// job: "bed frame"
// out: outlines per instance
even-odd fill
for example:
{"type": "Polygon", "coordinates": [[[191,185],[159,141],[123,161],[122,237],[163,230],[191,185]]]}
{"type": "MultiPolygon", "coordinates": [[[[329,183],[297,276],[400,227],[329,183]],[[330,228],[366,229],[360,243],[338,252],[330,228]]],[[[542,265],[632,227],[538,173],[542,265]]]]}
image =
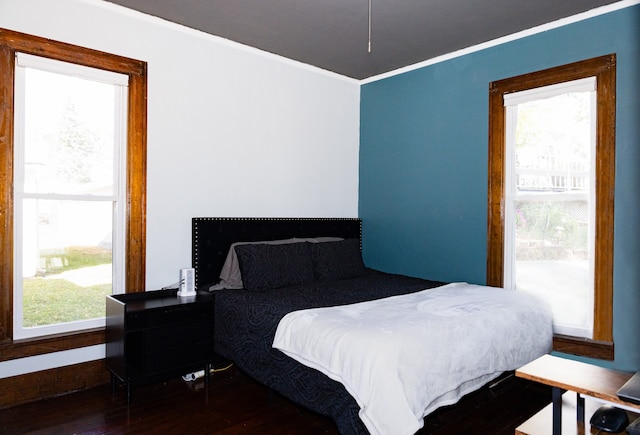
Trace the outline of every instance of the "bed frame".
{"type": "Polygon", "coordinates": [[[346,238],[357,238],[361,240],[361,219],[355,218],[231,218],[209,217],[194,217],[192,221],[192,266],[195,270],[195,280],[196,288],[219,282],[219,275],[231,244],[237,242],[272,240],[291,238],[308,238],[324,236],[332,236],[346,238]]]}

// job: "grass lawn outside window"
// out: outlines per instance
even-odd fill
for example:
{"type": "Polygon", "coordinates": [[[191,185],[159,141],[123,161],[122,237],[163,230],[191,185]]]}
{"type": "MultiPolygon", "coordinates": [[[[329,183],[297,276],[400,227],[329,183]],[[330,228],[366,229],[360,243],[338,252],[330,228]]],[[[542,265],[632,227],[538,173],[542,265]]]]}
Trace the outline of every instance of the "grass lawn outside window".
{"type": "Polygon", "coordinates": [[[70,247],[62,254],[54,254],[41,258],[41,263],[45,266],[36,277],[24,279],[23,308],[24,327],[31,327],[104,317],[105,311],[105,296],[112,293],[111,276],[111,250],[92,247],[70,247]]]}

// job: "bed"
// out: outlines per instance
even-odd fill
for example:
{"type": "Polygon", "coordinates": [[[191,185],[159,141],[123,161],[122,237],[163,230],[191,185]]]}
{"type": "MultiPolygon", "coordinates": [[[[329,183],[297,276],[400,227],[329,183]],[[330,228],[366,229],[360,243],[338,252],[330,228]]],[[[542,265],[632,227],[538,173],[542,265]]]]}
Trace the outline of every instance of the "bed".
{"type": "MultiPolygon", "coordinates": [[[[479,388],[505,371],[511,370],[551,350],[551,320],[529,333],[523,333],[519,320],[511,320],[505,330],[514,332],[492,342],[506,342],[511,350],[485,353],[500,355],[489,363],[490,368],[481,370],[464,368],[471,357],[454,364],[458,373],[474,372],[455,381],[455,388],[447,387],[425,406],[419,404],[405,420],[398,421],[404,410],[385,407],[383,402],[368,404],[363,397],[386,382],[390,362],[399,358],[377,344],[385,341],[370,334],[372,328],[363,330],[366,336],[356,335],[356,344],[345,344],[345,349],[361,346],[365,352],[378,351],[365,359],[380,363],[357,381],[345,378],[339,369],[351,366],[351,352],[339,351],[346,359],[338,360],[330,354],[334,348],[331,336],[323,333],[313,336],[319,329],[315,324],[304,330],[311,320],[335,326],[335,311],[348,309],[347,318],[364,316],[363,312],[353,312],[361,307],[375,320],[378,307],[372,309],[370,302],[398,306],[408,298],[419,307],[430,307],[420,297],[442,302],[438,294],[452,295],[451,284],[386,273],[366,268],[361,259],[361,223],[360,219],[324,218],[192,218],[193,258],[197,288],[215,292],[215,320],[214,349],[217,354],[232,361],[249,376],[302,406],[332,418],[341,434],[394,433],[413,433],[421,427],[422,416],[441,406],[455,403],[461,396],[479,388]],[[304,355],[295,342],[313,343],[312,348],[329,350],[329,355],[304,355]],[[241,272],[241,283],[236,282],[228,267],[232,256],[241,272]],[[510,356],[514,350],[520,354],[515,363],[510,356]],[[274,338],[280,339],[280,349],[274,348],[274,338]]],[[[412,360],[429,382],[401,374],[419,392],[448,378],[437,367],[452,365],[452,358],[441,351],[442,347],[460,350],[466,346],[455,346],[465,329],[461,329],[450,339],[446,333],[437,333],[435,345],[419,346],[428,357],[424,358],[415,352],[405,353],[401,360],[412,360]],[[434,368],[425,361],[437,362],[434,368]]],[[[417,310],[458,315],[462,309],[467,319],[474,319],[484,302],[476,297],[475,303],[446,302],[447,306],[417,310]]],[[[394,348],[399,340],[386,340],[394,348]]],[[[346,324],[347,331],[355,330],[353,325],[346,324]]]]}

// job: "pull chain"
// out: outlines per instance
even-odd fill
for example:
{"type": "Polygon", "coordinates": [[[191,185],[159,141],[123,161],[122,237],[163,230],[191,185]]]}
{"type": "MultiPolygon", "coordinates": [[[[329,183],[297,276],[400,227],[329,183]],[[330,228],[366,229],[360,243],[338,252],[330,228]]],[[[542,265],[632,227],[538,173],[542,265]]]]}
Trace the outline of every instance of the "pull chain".
{"type": "Polygon", "coordinates": [[[368,53],[371,53],[371,4],[372,0],[369,0],[368,3],[368,53]]]}

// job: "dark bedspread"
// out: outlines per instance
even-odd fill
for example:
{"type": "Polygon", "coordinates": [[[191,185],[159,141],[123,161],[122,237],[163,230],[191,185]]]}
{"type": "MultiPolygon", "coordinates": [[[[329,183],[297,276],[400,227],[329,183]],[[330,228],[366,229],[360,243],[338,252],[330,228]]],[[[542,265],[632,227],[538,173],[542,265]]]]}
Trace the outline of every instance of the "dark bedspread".
{"type": "Polygon", "coordinates": [[[334,419],[341,434],[368,434],[358,415],[359,408],[354,399],[339,382],[334,381],[318,371],[307,367],[290,358],[272,347],[273,340],[278,323],[284,315],[292,311],[310,308],[349,304],[418,291],[439,286],[443,283],[398,275],[388,274],[368,269],[366,275],[344,280],[289,287],[261,292],[251,292],[244,290],[215,290],[215,353],[231,360],[243,371],[258,381],[303,406],[334,419]]]}

